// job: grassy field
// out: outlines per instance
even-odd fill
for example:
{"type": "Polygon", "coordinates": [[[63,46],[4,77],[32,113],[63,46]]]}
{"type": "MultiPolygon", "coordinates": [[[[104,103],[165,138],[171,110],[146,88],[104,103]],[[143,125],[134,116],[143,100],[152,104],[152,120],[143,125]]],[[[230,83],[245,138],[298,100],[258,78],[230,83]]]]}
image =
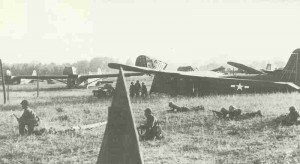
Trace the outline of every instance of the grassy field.
{"type": "MultiPolygon", "coordinates": [[[[153,110],[157,118],[161,121],[165,135],[165,139],[158,141],[141,141],[141,149],[145,163],[184,163],[188,164],[195,163],[277,163],[300,163],[300,127],[296,126],[286,127],[274,127],[272,120],[278,116],[287,113],[289,106],[294,105],[296,109],[300,107],[300,93],[278,93],[278,94],[215,96],[198,98],[178,97],[174,98],[163,95],[153,95],[147,99],[133,98],[132,105],[137,126],[145,120],[143,116],[143,110],[148,107],[153,110]],[[219,110],[222,106],[227,108],[230,104],[247,112],[261,110],[264,117],[241,121],[228,121],[215,119],[210,110],[219,110]],[[181,106],[191,107],[201,105],[205,106],[205,111],[181,113],[168,113],[168,104],[171,101],[181,106]]],[[[41,85],[40,97],[36,99],[35,84],[11,86],[10,101],[5,105],[0,105],[0,163],[95,163],[99,152],[105,126],[98,127],[91,130],[84,130],[74,133],[49,134],[37,136],[22,137],[18,135],[17,121],[11,116],[12,112],[19,116],[23,113],[19,104],[23,98],[29,100],[31,106],[41,118],[44,127],[82,125],[107,121],[107,109],[111,103],[111,99],[100,99],[93,97],[91,89],[75,89],[69,90],[60,85],[41,85]],[[62,112],[57,112],[58,108],[62,108],[62,112]]],[[[3,104],[1,91],[0,103],[3,104]]]]}

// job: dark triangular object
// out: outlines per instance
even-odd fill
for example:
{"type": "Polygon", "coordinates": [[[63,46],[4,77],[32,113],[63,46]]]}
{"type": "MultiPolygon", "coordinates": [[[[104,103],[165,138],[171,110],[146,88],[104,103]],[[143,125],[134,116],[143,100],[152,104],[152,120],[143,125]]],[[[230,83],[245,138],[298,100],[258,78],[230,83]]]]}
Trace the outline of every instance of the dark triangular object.
{"type": "Polygon", "coordinates": [[[142,156],[140,152],[139,146],[139,142],[136,128],[134,119],[132,114],[131,105],[125,82],[124,76],[122,68],[120,68],[119,76],[118,77],[116,87],[111,106],[108,110],[108,119],[100,151],[97,162],[97,164],[142,164],[143,162],[142,156]]]}

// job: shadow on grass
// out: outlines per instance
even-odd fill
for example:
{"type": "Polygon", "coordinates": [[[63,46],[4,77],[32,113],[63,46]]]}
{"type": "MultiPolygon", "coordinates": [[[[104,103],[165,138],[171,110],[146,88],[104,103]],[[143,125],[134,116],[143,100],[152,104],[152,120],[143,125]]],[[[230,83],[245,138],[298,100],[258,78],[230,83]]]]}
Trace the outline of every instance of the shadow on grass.
{"type": "MultiPolygon", "coordinates": [[[[71,88],[71,89],[63,86],[59,86],[61,87],[45,88],[40,88],[39,91],[66,91],[77,89],[86,89],[86,87],[82,86],[77,87],[75,88],[71,88]]],[[[38,89],[36,87],[28,88],[27,88],[23,87],[25,88],[10,89],[10,92],[34,92],[38,89]]]]}
{"type": "MultiPolygon", "coordinates": [[[[22,152],[18,152],[20,153],[12,153],[14,154],[10,153],[6,153],[5,155],[0,156],[0,160],[1,159],[0,162],[2,162],[1,160],[6,159],[7,160],[11,160],[17,157],[21,157],[26,153],[22,152]]],[[[3,162],[6,163],[4,160],[3,162]]]]}
{"type": "Polygon", "coordinates": [[[10,140],[16,140],[21,136],[18,134],[1,134],[0,136],[0,140],[7,140],[5,141],[10,140]]]}
{"type": "Polygon", "coordinates": [[[5,139],[11,138],[7,135],[0,135],[0,140],[7,140],[5,139]]]}
{"type": "MultiPolygon", "coordinates": [[[[64,97],[53,97],[49,99],[45,102],[38,102],[40,101],[33,102],[29,102],[31,108],[36,108],[46,106],[51,106],[60,104],[67,105],[86,104],[96,104],[106,102],[110,102],[110,99],[99,99],[95,97],[91,96],[68,96],[64,97]]],[[[21,106],[18,104],[12,104],[2,105],[1,103],[0,108],[0,110],[3,111],[10,111],[21,110],[21,106]]]]}

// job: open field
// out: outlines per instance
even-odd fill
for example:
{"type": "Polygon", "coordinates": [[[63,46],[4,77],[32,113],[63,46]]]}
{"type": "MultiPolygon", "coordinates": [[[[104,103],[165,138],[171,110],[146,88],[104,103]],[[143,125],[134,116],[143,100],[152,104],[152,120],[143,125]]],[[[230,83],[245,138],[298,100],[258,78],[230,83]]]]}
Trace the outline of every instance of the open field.
{"type": "MultiPolygon", "coordinates": [[[[300,127],[296,126],[286,127],[276,127],[272,125],[272,119],[288,112],[288,107],[293,105],[299,110],[300,104],[300,93],[279,93],[277,94],[218,96],[195,98],[180,97],[174,98],[163,95],[152,96],[146,99],[134,98],[132,104],[134,115],[137,125],[141,124],[144,120],[143,111],[146,107],[150,107],[161,122],[165,135],[165,139],[158,141],[141,141],[141,148],[145,163],[184,163],[188,164],[193,163],[283,163],[300,163],[300,127]],[[226,121],[216,119],[209,110],[218,110],[222,107],[227,107],[232,104],[246,112],[261,110],[264,117],[241,121],[226,121]],[[167,113],[169,101],[174,102],[179,105],[188,107],[201,105],[205,106],[205,111],[181,113],[167,113]]],[[[92,96],[92,89],[74,89],[70,90],[64,89],[59,90],[43,85],[38,99],[33,85],[22,86],[11,86],[10,102],[5,105],[0,105],[0,163],[95,163],[99,152],[105,126],[100,127],[90,130],[85,130],[74,133],[48,134],[40,136],[20,137],[18,133],[17,122],[10,114],[14,113],[20,116],[22,112],[19,102],[23,99],[28,99],[32,107],[41,118],[45,127],[54,126],[64,126],[81,125],[107,121],[107,107],[111,104],[111,99],[98,99],[92,96]],[[56,108],[62,108],[63,112],[57,112],[56,108]]],[[[1,91],[0,102],[2,104],[2,93],[1,91]]]]}

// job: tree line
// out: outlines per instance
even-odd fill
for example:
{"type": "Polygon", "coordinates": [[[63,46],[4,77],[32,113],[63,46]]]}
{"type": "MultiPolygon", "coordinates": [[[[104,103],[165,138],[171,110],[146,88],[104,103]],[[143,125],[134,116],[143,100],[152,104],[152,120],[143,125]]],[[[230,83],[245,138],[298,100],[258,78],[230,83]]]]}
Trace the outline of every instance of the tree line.
{"type": "MultiPolygon", "coordinates": [[[[4,71],[9,70],[10,70],[12,75],[31,75],[33,71],[34,70],[35,70],[41,75],[62,75],[63,70],[66,66],[71,67],[69,66],[75,67],[78,74],[87,74],[90,72],[97,72],[98,68],[100,68],[103,74],[104,73],[111,73],[116,71],[112,69],[111,69],[106,65],[111,62],[117,62],[119,61],[115,59],[110,57],[96,57],[89,60],[81,60],[74,63],[67,63],[61,64],[51,63],[43,64],[38,62],[24,63],[19,63],[9,64],[3,63],[3,67],[4,71]]],[[[129,58],[126,63],[130,65],[131,60],[129,58]]]]}

